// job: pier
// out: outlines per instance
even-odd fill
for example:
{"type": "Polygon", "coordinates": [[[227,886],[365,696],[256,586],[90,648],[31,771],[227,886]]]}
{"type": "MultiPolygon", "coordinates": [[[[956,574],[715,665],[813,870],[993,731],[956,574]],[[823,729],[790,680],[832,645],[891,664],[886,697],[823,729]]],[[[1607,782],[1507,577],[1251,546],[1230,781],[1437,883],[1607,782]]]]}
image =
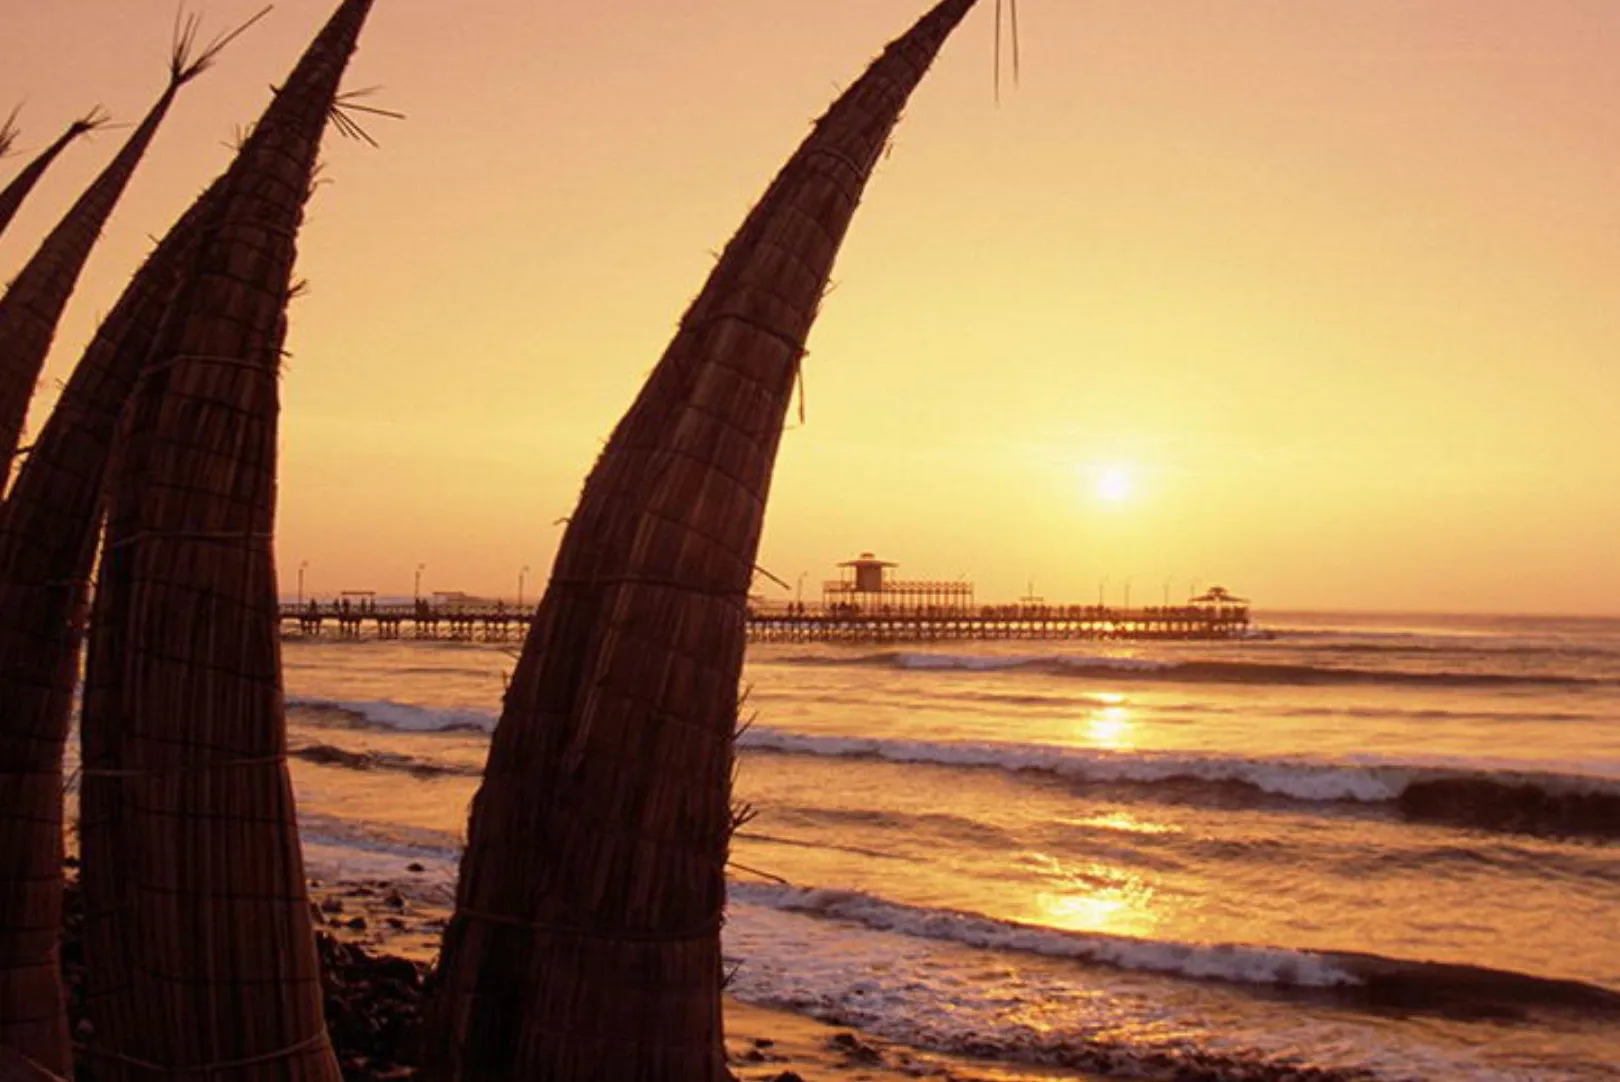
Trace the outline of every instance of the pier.
{"type": "MultiPolygon", "coordinates": [[[[970,611],[941,608],[895,609],[884,611],[833,611],[819,605],[775,603],[751,605],[747,613],[749,641],[764,643],[842,643],[1025,640],[1198,640],[1243,638],[1251,634],[1248,607],[1175,606],[1126,609],[1100,606],[983,606],[970,611]]],[[[358,605],[313,601],[281,606],[283,633],[302,638],[409,639],[500,642],[522,640],[533,614],[508,605],[442,606],[427,603],[358,605]]]]}
{"type": "MultiPolygon", "coordinates": [[[[987,605],[975,602],[973,585],[969,582],[892,580],[887,573],[896,565],[865,554],[839,565],[842,577],[824,582],[820,601],[774,601],[751,596],[746,611],[748,640],[760,643],[884,643],[1017,640],[1079,640],[1102,641],[1239,639],[1252,635],[1249,603],[1218,586],[1182,604],[1157,606],[1053,605],[1031,596],[1015,604],[987,605]]],[[[381,603],[369,591],[350,591],[331,601],[310,600],[281,606],[283,633],[304,638],[443,640],[501,642],[525,638],[534,609],[452,593],[400,603],[381,603]]]]}

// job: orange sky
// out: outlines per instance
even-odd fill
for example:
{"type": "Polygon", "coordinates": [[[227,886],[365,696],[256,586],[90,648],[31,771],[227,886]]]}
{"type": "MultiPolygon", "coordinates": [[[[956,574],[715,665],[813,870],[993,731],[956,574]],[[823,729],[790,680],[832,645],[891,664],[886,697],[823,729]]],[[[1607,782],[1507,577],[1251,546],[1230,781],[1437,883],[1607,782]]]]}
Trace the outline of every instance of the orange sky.
{"type": "MultiPolygon", "coordinates": [[[[850,233],[807,359],[808,424],[784,439],[761,563],[811,593],[831,563],[866,547],[901,562],[903,575],[973,578],[986,600],[1036,591],[1055,601],[1120,600],[1128,579],[1137,603],[1219,581],[1269,607],[1620,612],[1620,376],[1620,5],[1610,0],[1023,0],[1023,88],[992,102],[992,0],[983,0],[918,92],[850,233]],[[1096,498],[1095,470],[1126,470],[1133,492],[1114,503],[1096,498]]],[[[327,177],[306,224],[285,394],[279,555],[288,592],[302,560],[312,592],[367,588],[408,594],[419,562],[425,589],[512,593],[524,564],[532,599],[586,471],[723,244],[812,119],[878,48],[924,10],[925,0],[619,0],[613,3],[380,1],[350,78],[411,119],[374,124],[381,151],[329,137],[327,177]]],[[[148,244],[225,164],[233,128],[253,118],[336,0],[278,0],[276,11],[177,103],[95,256],[58,341],[47,377],[63,375],[148,244]]],[[[124,0],[8,3],[0,108],[22,99],[24,138],[0,178],[97,101],[134,120],[159,92],[173,8],[124,0]]],[[[0,243],[0,273],[8,277],[116,145],[116,132],[68,151],[0,243]]],[[[214,29],[247,17],[261,0],[197,3],[214,29]]]]}

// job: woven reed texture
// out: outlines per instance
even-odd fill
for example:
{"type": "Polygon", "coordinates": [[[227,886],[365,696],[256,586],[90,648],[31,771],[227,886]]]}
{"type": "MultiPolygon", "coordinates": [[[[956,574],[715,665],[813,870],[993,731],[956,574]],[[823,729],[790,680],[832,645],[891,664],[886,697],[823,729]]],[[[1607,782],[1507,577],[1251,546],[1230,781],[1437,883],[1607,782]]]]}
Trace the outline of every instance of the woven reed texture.
{"type": "Polygon", "coordinates": [[[842,237],[905,101],[975,0],[946,0],[885,52],[820,121],[743,224],[587,481],[511,685],[470,823],[455,916],[447,930],[427,1056],[429,1076],[444,1082],[493,1082],[526,1077],[565,1082],[704,1082],[727,1077],[722,1039],[720,931],[732,814],[730,796],[746,601],[778,442],[808,333],[842,237]]]}
{"type": "Polygon", "coordinates": [[[280,356],[297,233],[329,111],[372,0],[345,0],[302,59],[239,153],[186,271],[125,422],[109,485],[108,523],[93,616],[86,684],[81,822],[88,996],[96,1046],[90,1052],[98,1081],[144,1080],[155,1074],[197,1074],[228,1082],[336,1082],[339,1076],[322,1015],[319,975],[288,772],[271,533],[274,517],[280,356]]]}
{"type": "Polygon", "coordinates": [[[0,236],[2,236],[23,203],[49,167],[68,145],[91,129],[93,125],[83,121],[75,121],[61,136],[32,159],[0,192],[0,236]]]}
{"type": "Polygon", "coordinates": [[[89,186],[15,278],[0,303],[0,477],[9,477],[32,395],[62,315],[93,248],[181,86],[172,78],[167,88],[111,162],[89,186]]]}
{"type": "Polygon", "coordinates": [[[58,956],[62,915],[63,750],[78,672],[85,587],[91,572],[101,519],[102,485],[117,424],[150,351],[175,290],[182,261],[195,244],[209,200],[206,194],[155,248],[103,322],[74,371],[0,510],[0,866],[9,870],[0,883],[0,1040],[59,1074],[71,1074],[71,1057],[58,956]]]}

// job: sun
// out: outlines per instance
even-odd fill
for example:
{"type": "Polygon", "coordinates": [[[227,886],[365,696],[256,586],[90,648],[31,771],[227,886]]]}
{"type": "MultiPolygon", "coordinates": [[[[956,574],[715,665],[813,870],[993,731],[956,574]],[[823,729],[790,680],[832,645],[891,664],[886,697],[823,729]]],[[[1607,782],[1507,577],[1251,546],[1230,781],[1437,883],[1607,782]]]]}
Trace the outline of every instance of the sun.
{"type": "Polygon", "coordinates": [[[1095,490],[1096,497],[1106,502],[1121,502],[1131,495],[1133,486],[1131,476],[1125,469],[1118,467],[1108,467],[1097,472],[1095,490]]]}

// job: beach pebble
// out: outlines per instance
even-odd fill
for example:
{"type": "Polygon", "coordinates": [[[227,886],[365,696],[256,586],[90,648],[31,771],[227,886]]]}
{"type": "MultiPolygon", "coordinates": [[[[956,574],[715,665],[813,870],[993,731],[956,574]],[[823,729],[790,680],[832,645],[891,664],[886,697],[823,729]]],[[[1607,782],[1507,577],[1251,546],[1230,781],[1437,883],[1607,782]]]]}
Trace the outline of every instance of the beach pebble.
{"type": "Polygon", "coordinates": [[[367,923],[364,917],[356,916],[345,922],[345,927],[357,931],[363,931],[367,929],[367,923]]]}
{"type": "Polygon", "coordinates": [[[882,1062],[881,1053],[874,1047],[860,1040],[854,1033],[836,1033],[828,1042],[829,1047],[844,1054],[851,1061],[864,1064],[876,1064],[882,1062]]]}
{"type": "Polygon", "coordinates": [[[407,870],[413,873],[421,873],[425,871],[425,868],[421,863],[413,862],[407,865],[407,870]]]}

